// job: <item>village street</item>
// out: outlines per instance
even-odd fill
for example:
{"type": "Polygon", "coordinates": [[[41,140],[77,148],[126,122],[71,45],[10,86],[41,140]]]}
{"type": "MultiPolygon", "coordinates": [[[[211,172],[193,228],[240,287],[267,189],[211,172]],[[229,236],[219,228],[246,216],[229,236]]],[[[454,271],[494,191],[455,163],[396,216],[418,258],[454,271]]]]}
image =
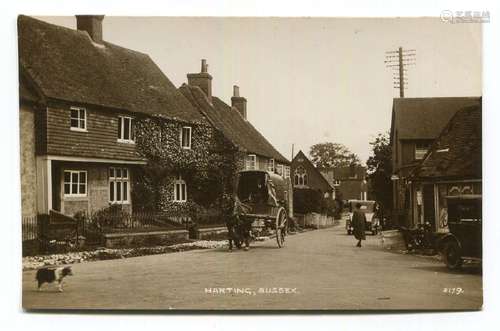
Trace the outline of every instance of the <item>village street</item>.
{"type": "Polygon", "coordinates": [[[74,276],[67,279],[65,293],[59,293],[54,286],[37,293],[34,278],[35,271],[23,272],[23,307],[28,308],[70,308],[161,309],[343,309],[349,310],[364,309],[472,309],[482,307],[482,279],[480,268],[468,266],[462,272],[449,272],[442,263],[433,258],[408,255],[385,251],[380,246],[380,238],[368,236],[363,248],[356,248],[354,238],[345,234],[342,224],[332,228],[307,232],[288,237],[285,248],[278,249],[274,240],[255,243],[250,251],[235,251],[230,253],[223,249],[204,250],[77,264],[73,266],[74,276]],[[282,293],[258,293],[280,287],[282,293]],[[220,288],[231,288],[222,294],[220,288]]]}

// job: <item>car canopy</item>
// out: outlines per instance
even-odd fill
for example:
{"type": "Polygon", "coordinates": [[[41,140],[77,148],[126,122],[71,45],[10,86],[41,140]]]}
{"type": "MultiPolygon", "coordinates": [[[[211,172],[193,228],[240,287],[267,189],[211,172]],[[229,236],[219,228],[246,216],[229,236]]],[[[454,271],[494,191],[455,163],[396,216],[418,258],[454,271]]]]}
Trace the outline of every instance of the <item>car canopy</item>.
{"type": "Polygon", "coordinates": [[[369,200],[349,200],[348,205],[349,203],[349,209],[351,212],[355,209],[357,204],[359,203],[361,205],[360,210],[365,213],[373,213],[374,211],[375,205],[375,201],[369,200]]]}

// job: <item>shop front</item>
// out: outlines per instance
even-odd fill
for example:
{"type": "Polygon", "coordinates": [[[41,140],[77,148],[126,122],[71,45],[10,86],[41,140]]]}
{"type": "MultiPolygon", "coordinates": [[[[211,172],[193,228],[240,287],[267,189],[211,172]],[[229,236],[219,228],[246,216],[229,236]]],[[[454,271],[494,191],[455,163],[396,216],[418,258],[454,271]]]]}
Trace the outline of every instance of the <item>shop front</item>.
{"type": "Polygon", "coordinates": [[[440,233],[445,233],[449,231],[448,226],[448,214],[447,197],[456,196],[473,196],[482,194],[482,180],[462,180],[460,181],[450,181],[418,182],[413,184],[412,191],[413,200],[412,217],[414,225],[429,223],[434,231],[440,233]]]}

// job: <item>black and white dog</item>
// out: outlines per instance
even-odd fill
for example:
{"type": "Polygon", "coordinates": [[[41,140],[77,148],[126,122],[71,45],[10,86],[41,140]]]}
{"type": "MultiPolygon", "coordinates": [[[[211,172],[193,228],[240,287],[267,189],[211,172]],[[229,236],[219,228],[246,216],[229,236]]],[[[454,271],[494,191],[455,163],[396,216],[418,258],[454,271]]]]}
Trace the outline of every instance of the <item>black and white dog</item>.
{"type": "Polygon", "coordinates": [[[45,283],[52,283],[57,281],[59,291],[62,292],[63,290],[63,281],[66,276],[72,276],[73,274],[70,266],[56,268],[55,269],[51,268],[42,268],[37,271],[36,276],[36,280],[38,283],[38,290],[41,291],[41,286],[45,283]]]}

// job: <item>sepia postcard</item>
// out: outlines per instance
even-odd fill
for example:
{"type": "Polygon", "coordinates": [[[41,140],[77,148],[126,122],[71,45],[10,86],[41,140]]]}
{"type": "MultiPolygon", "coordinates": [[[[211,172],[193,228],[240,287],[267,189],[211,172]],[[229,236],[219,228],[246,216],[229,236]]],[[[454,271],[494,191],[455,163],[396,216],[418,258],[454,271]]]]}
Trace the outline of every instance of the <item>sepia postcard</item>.
{"type": "Polygon", "coordinates": [[[443,11],[435,17],[407,18],[125,17],[106,15],[42,16],[18,15],[20,162],[22,213],[22,307],[27,310],[108,310],[309,311],[480,310],[483,304],[482,255],[482,26],[490,21],[490,12],[443,11]]]}

